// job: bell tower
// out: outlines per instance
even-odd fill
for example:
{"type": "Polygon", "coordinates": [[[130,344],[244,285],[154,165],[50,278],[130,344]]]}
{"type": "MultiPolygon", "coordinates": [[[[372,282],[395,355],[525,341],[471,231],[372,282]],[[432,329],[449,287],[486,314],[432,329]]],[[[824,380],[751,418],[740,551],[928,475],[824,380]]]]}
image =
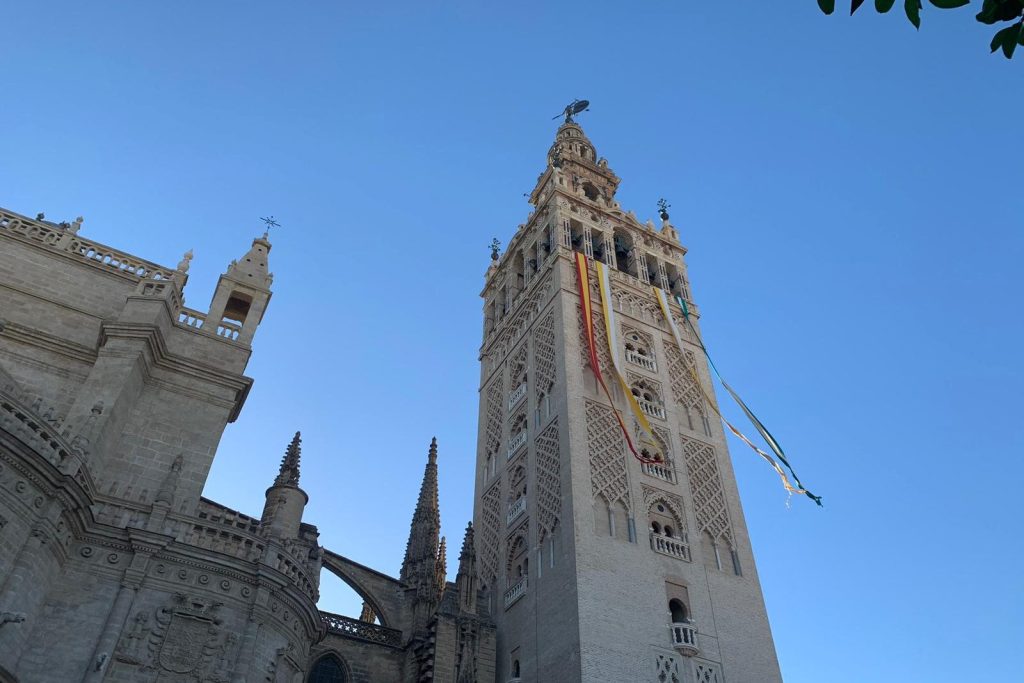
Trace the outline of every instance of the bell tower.
{"type": "Polygon", "coordinates": [[[534,208],[501,255],[495,246],[482,293],[484,312],[474,527],[479,578],[498,628],[496,660],[499,681],[663,682],[686,683],[770,683],[781,678],[744,518],[706,363],[697,341],[699,310],[690,291],[680,237],[662,203],[660,228],[621,209],[615,197],[620,181],[572,116],[581,109],[570,104],[529,201],[534,208]],[[593,319],[584,316],[577,254],[583,254],[593,319]],[[682,339],[677,343],[654,288],[662,290],[682,339]],[[593,370],[587,328],[592,327],[603,388],[593,370]],[[675,296],[686,300],[694,327],[686,326],[675,296]],[[598,284],[599,266],[606,271],[604,296],[598,284]],[[602,300],[611,306],[606,326],[602,300]]]}

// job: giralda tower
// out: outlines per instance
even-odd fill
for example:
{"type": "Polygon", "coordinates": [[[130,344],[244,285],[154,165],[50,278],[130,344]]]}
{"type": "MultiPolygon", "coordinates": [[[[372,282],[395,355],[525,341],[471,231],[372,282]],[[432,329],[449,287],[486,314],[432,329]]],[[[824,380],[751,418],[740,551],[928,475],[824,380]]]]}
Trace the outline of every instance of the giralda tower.
{"type": "Polygon", "coordinates": [[[495,250],[485,285],[476,491],[474,513],[480,580],[489,590],[491,611],[497,623],[497,681],[543,682],[773,683],[781,679],[749,539],[706,362],[678,304],[668,304],[683,338],[680,349],[651,286],[687,300],[694,323],[700,314],[692,296],[678,234],[664,212],[660,228],[621,209],[615,197],[619,180],[570,114],[559,130],[529,201],[535,207],[499,259],[495,250]],[[607,266],[614,348],[609,348],[595,261],[607,266]],[[584,320],[576,253],[585,254],[594,320],[584,320]],[[605,391],[595,377],[584,325],[592,323],[605,391]],[[655,443],[640,437],[634,405],[649,422],[655,443]],[[659,462],[642,461],[633,456],[622,427],[641,455],[661,458],[659,462]]]}

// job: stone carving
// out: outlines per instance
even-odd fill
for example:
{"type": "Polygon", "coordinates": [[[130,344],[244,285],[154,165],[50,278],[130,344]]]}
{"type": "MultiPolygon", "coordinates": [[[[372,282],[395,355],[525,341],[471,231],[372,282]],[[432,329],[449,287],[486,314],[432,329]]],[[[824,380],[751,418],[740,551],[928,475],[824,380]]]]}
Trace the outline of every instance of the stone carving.
{"type": "Polygon", "coordinates": [[[500,514],[500,508],[501,494],[500,485],[496,483],[483,496],[481,500],[481,516],[480,545],[477,546],[481,563],[481,579],[493,589],[492,580],[497,576],[498,562],[498,542],[502,521],[500,514]]]}
{"type": "Polygon", "coordinates": [[[681,683],[682,679],[679,664],[674,657],[662,654],[656,654],[655,666],[656,680],[660,683],[681,683]]]}
{"type": "Polygon", "coordinates": [[[706,532],[715,540],[724,540],[731,548],[732,544],[732,531],[723,490],[723,484],[714,449],[711,445],[682,436],[683,451],[695,513],[696,520],[699,531],[706,532]]]}
{"type": "Polygon", "coordinates": [[[561,497],[558,423],[557,418],[536,438],[536,488],[539,541],[543,541],[558,525],[561,513],[561,497]]]}
{"type": "Polygon", "coordinates": [[[0,612],[0,628],[7,624],[18,624],[23,622],[27,619],[25,613],[15,612],[8,612],[0,612]]]}
{"type": "Polygon", "coordinates": [[[115,659],[126,663],[141,664],[147,657],[147,636],[151,629],[149,622],[150,616],[147,611],[141,610],[135,616],[115,652],[115,659]]]}
{"type": "Polygon", "coordinates": [[[223,621],[217,614],[222,603],[178,592],[170,605],[151,613],[144,609],[137,612],[115,651],[115,660],[128,664],[162,670],[158,680],[188,680],[221,683],[229,680],[232,657],[238,640],[235,634],[222,632],[223,621]]]}
{"type": "Polygon", "coordinates": [[[556,353],[553,311],[549,311],[534,328],[534,339],[533,343],[535,376],[535,391],[539,401],[542,396],[549,395],[556,381],[556,353]]]}
{"type": "Polygon", "coordinates": [[[585,411],[592,486],[592,493],[595,498],[603,497],[610,507],[619,501],[628,510],[632,510],[629,494],[628,478],[624,456],[625,447],[618,423],[610,408],[595,402],[587,401],[585,411]]]}

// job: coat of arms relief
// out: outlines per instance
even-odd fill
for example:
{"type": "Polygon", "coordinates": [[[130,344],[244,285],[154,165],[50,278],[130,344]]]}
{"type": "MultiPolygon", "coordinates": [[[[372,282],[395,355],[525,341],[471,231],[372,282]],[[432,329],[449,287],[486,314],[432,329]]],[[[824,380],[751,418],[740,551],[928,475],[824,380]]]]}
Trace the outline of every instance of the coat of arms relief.
{"type": "Polygon", "coordinates": [[[169,606],[153,610],[141,609],[132,616],[115,652],[114,657],[119,666],[133,666],[152,671],[154,683],[228,683],[238,640],[237,635],[222,628],[223,620],[216,614],[223,603],[178,592],[169,606]]]}

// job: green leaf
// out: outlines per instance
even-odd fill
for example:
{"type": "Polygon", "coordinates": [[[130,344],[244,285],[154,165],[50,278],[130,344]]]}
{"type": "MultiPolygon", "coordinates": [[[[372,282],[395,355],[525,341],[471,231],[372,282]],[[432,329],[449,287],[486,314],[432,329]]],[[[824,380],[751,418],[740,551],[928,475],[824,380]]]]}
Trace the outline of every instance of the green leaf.
{"type": "Polygon", "coordinates": [[[922,6],[920,0],[905,0],[904,5],[906,14],[911,23],[918,29],[920,28],[920,10],[922,6]]]}
{"type": "Polygon", "coordinates": [[[887,13],[893,6],[896,0],[875,0],[875,5],[877,12],[882,13],[887,13]]]}
{"type": "Polygon", "coordinates": [[[970,3],[970,0],[929,0],[933,6],[943,9],[953,9],[964,6],[970,3]]]}
{"type": "Polygon", "coordinates": [[[831,15],[835,9],[835,0],[818,0],[818,4],[821,11],[827,15],[831,15]]]}
{"type": "Polygon", "coordinates": [[[994,52],[1001,47],[1004,55],[1008,60],[1012,57],[1021,34],[1021,24],[1017,24],[1012,26],[1002,29],[995,34],[990,44],[991,51],[994,52]]]}
{"type": "Polygon", "coordinates": [[[850,11],[851,17],[857,9],[863,4],[864,0],[851,0],[851,7],[850,11]]]}

